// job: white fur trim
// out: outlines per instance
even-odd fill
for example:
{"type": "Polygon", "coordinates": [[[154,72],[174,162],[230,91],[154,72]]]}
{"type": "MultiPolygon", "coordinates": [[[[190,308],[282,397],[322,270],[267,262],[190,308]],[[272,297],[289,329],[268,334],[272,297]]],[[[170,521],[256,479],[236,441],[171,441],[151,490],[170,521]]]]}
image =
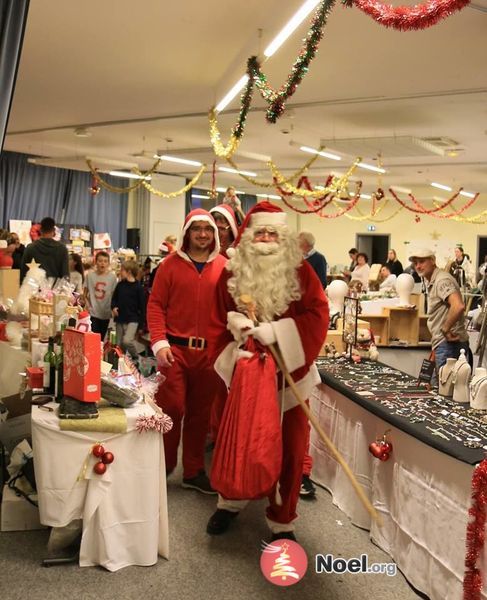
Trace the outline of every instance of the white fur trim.
{"type": "Polygon", "coordinates": [[[250,500],[232,500],[223,498],[219,493],[218,497],[217,506],[218,509],[222,509],[238,513],[246,507],[250,500]]]}
{"type": "Polygon", "coordinates": [[[238,356],[238,347],[237,342],[230,342],[218,356],[214,364],[214,368],[217,373],[225,383],[229,389],[233,373],[233,372],[238,356]]]}
{"type": "MultiPolygon", "coordinates": [[[[304,400],[308,399],[311,395],[313,388],[321,383],[321,378],[315,364],[313,364],[307,374],[295,384],[301,396],[304,400]]],[[[293,391],[288,387],[287,387],[284,394],[283,409],[285,411],[290,410],[300,404],[294,395],[293,391]]]]}
{"type": "Polygon", "coordinates": [[[177,254],[187,261],[192,262],[190,258],[182,249],[185,236],[192,223],[198,221],[204,221],[209,223],[212,227],[214,231],[214,236],[215,246],[213,250],[209,255],[207,262],[211,262],[220,252],[220,245],[217,226],[211,215],[198,214],[196,215],[192,215],[185,224],[178,237],[176,246],[177,250],[176,249],[177,254]]]}
{"type": "Polygon", "coordinates": [[[156,355],[159,350],[165,348],[170,348],[170,343],[166,340],[161,340],[157,342],[152,346],[152,348],[153,354],[156,355]]]}
{"type": "Polygon", "coordinates": [[[286,524],[275,522],[271,520],[266,517],[266,522],[269,528],[273,534],[284,532],[291,532],[295,530],[294,522],[299,517],[296,517],[292,522],[286,524]]]}
{"type": "Polygon", "coordinates": [[[229,259],[234,257],[236,253],[236,249],[232,246],[231,246],[226,250],[226,254],[229,259]]]}
{"type": "Polygon", "coordinates": [[[7,241],[5,240],[0,240],[0,249],[4,249],[8,247],[7,241]]]}
{"type": "Polygon", "coordinates": [[[287,369],[291,373],[305,364],[305,354],[299,332],[294,319],[290,318],[284,318],[271,323],[282,356],[287,369]]]}
{"type": "Polygon", "coordinates": [[[268,226],[287,225],[287,214],[284,212],[256,212],[251,215],[250,222],[250,227],[268,226]]]}

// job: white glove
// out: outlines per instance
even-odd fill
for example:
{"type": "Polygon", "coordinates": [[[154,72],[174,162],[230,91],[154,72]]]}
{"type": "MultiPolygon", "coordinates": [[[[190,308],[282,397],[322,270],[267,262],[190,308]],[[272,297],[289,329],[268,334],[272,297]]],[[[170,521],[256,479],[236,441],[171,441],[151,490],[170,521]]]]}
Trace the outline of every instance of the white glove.
{"type": "Polygon", "coordinates": [[[227,317],[227,328],[233,335],[235,340],[239,343],[245,341],[248,336],[248,330],[254,327],[254,323],[247,317],[241,313],[234,311],[229,311],[227,317]]]}
{"type": "Polygon", "coordinates": [[[262,344],[268,346],[276,342],[276,336],[273,328],[271,323],[261,323],[258,327],[253,327],[249,332],[248,330],[248,335],[251,335],[262,344]]]}
{"type": "Polygon", "coordinates": [[[237,361],[242,358],[252,358],[253,354],[250,352],[245,350],[239,349],[238,348],[237,355],[237,361]]]}

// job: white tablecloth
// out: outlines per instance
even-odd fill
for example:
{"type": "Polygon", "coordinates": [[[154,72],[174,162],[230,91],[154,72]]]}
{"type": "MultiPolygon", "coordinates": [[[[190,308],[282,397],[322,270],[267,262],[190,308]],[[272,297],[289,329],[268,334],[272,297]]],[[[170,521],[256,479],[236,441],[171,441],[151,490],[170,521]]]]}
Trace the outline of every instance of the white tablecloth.
{"type": "MultiPolygon", "coordinates": [[[[316,389],[311,399],[311,406],[327,434],[337,446],[384,521],[384,526],[380,529],[362,506],[343,471],[312,429],[311,454],[314,460],[312,477],[332,493],[334,503],[349,516],[356,525],[369,530],[372,540],[392,557],[411,584],[433,600],[461,600],[465,553],[465,540],[473,467],[437,451],[413,437],[394,428],[338,392],[323,384],[316,389]],[[370,455],[368,445],[388,429],[394,452],[388,462],[382,462],[370,455]]],[[[482,560],[484,576],[487,572],[487,557],[482,560]]]]}
{"type": "Polygon", "coordinates": [[[0,340],[0,399],[11,395],[18,394],[21,386],[22,378],[18,373],[25,372],[27,363],[30,359],[30,353],[23,351],[19,348],[15,348],[6,342],[0,340]]]}
{"type": "Polygon", "coordinates": [[[62,528],[75,519],[83,519],[83,532],[80,551],[80,566],[101,565],[112,572],[129,565],[151,566],[157,562],[159,555],[168,558],[168,528],[165,465],[162,435],[154,431],[139,433],[134,429],[137,416],[153,414],[153,409],[143,403],[126,410],[128,425],[126,434],[62,432],[56,414],[33,407],[32,426],[34,457],[41,524],[62,528]],[[97,459],[90,455],[84,479],[77,481],[94,442],[102,443],[106,451],[113,452],[115,459],[103,476],[96,475],[92,469],[97,459]]]}

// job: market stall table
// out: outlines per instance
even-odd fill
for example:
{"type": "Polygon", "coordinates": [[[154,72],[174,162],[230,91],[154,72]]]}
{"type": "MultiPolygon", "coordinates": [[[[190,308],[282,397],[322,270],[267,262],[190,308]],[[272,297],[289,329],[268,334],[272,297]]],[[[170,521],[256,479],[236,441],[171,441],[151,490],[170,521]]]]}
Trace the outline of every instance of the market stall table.
{"type": "MultiPolygon", "coordinates": [[[[441,411],[452,412],[451,404],[445,399],[442,408],[441,397],[427,396],[424,401],[426,409],[422,408],[421,393],[414,402],[412,411],[401,409],[400,404],[381,404],[381,396],[361,395],[368,387],[381,388],[381,377],[377,375],[373,383],[360,384],[359,366],[343,364],[339,366],[325,359],[319,366],[323,382],[311,397],[311,406],[325,431],[341,452],[384,522],[382,529],[372,520],[359,501],[343,471],[313,431],[311,439],[311,454],[314,460],[313,479],[332,493],[334,503],[349,516],[354,524],[369,530],[372,540],[392,557],[411,584],[433,600],[455,600],[462,597],[465,554],[465,538],[471,494],[471,480],[475,464],[484,458],[484,448],[487,444],[487,429],[476,448],[469,448],[453,437],[462,438],[454,428],[449,432],[447,424],[435,423],[435,418],[449,420],[441,411]],[[382,436],[387,429],[394,449],[387,463],[374,458],[368,451],[369,444],[382,436]],[[338,370],[355,380],[353,385],[345,386],[346,377],[337,377],[338,370]],[[422,409],[434,416],[420,422],[422,409]],[[443,436],[433,433],[436,428],[443,436]]],[[[405,388],[413,389],[415,381],[401,373],[405,388]]],[[[487,573],[487,558],[483,557],[480,567],[487,573]]],[[[467,410],[457,406],[456,415],[467,414],[467,410]]],[[[404,397],[414,392],[404,391],[398,398],[404,397]]]]}
{"type": "Polygon", "coordinates": [[[84,520],[79,560],[80,566],[100,565],[112,572],[130,565],[150,566],[157,562],[158,555],[168,558],[168,528],[165,465],[162,435],[154,430],[140,433],[136,430],[136,418],[155,414],[148,404],[137,404],[125,410],[128,430],[124,433],[109,433],[61,431],[55,403],[49,403],[54,411],[48,412],[45,408],[34,406],[32,410],[32,430],[35,468],[41,524],[63,528],[76,519],[84,520]],[[94,473],[93,466],[97,460],[90,452],[95,442],[99,442],[116,457],[103,476],[94,473]]]}

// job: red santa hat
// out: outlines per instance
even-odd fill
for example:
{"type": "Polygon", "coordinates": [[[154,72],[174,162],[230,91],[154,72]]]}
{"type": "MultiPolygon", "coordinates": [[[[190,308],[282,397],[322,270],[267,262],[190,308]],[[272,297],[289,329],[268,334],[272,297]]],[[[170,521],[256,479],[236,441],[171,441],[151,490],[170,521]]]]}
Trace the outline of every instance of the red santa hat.
{"type": "Polygon", "coordinates": [[[210,209],[210,213],[215,217],[215,213],[220,213],[225,218],[229,225],[231,229],[234,239],[236,239],[238,235],[238,227],[234,211],[232,207],[227,204],[223,203],[210,209]]]}
{"type": "Polygon", "coordinates": [[[247,214],[243,222],[240,227],[238,235],[233,245],[237,246],[245,229],[249,227],[279,226],[287,224],[287,214],[278,206],[267,201],[262,201],[253,206],[251,210],[247,214]]]}

